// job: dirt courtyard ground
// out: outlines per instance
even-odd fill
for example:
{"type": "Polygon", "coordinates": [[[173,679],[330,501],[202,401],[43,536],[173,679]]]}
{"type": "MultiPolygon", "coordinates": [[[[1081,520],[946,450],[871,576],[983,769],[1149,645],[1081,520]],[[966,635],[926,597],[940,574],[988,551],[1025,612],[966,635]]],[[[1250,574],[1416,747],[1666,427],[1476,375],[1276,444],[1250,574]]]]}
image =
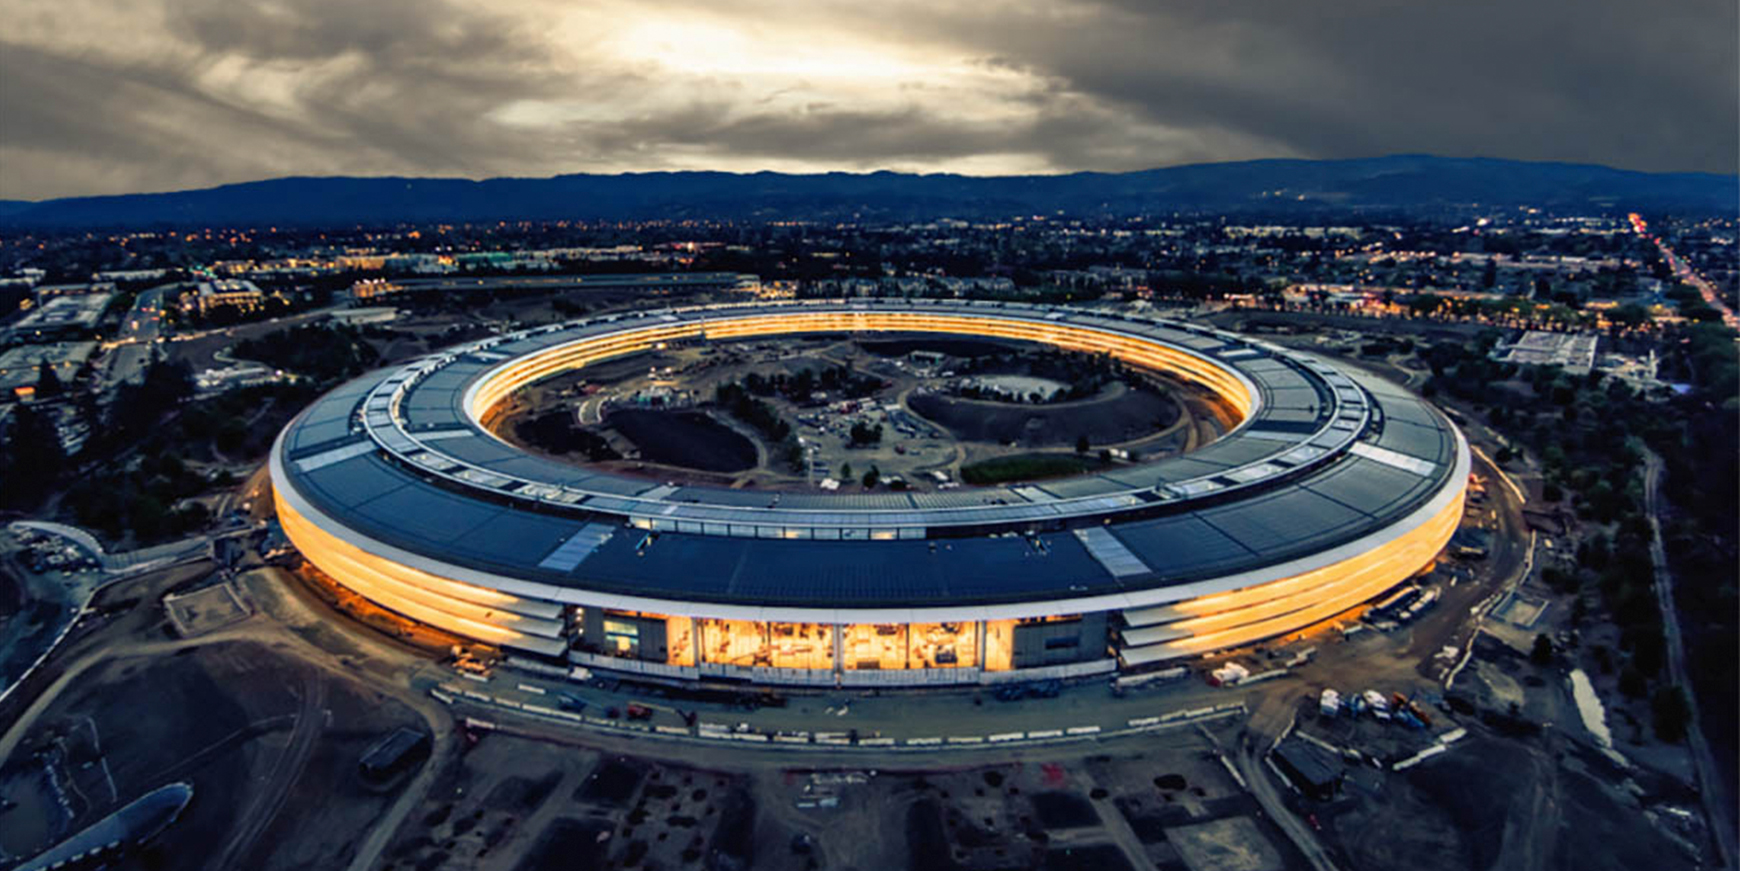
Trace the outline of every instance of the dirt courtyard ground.
{"type": "Polygon", "coordinates": [[[1203,446],[1224,432],[1227,422],[1203,389],[1150,373],[1104,384],[1090,397],[1052,403],[989,401],[953,395],[947,385],[959,381],[950,365],[966,365],[972,356],[1036,352],[1041,346],[1018,342],[889,334],[877,339],[818,333],[777,343],[751,340],[690,345],[634,354],[557,375],[517,391],[488,424],[500,436],[524,449],[571,462],[585,462],[576,444],[606,444],[626,459],[597,461],[597,467],[671,481],[769,489],[804,489],[832,476],[850,488],[874,466],[884,478],[900,475],[903,487],[924,490],[938,485],[934,472],[960,483],[962,465],[1039,451],[1071,460],[1078,436],[1086,438],[1094,450],[1114,448],[1154,459],[1203,446]],[[824,390],[802,397],[771,391],[756,395],[801,439],[810,459],[802,471],[792,469],[788,446],[711,402],[719,386],[755,378],[788,378],[839,370],[876,387],[863,395],[824,390]],[[521,429],[535,419],[543,432],[550,415],[559,413],[572,419],[569,431],[552,443],[522,436],[521,429]],[[868,445],[851,439],[852,426],[880,427],[881,439],[868,445]],[[947,353],[940,361],[907,357],[909,352],[947,353]]]}
{"type": "Polygon", "coordinates": [[[203,588],[188,593],[165,597],[163,603],[170,620],[184,638],[212,632],[247,618],[252,612],[252,607],[237,591],[234,585],[226,582],[203,588]]]}

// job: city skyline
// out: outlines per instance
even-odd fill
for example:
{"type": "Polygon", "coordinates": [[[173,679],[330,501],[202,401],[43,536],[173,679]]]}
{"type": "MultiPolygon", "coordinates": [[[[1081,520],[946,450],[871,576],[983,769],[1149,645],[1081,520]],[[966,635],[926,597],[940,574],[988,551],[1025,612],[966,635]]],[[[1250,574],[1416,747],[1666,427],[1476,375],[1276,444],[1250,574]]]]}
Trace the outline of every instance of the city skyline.
{"type": "Polygon", "coordinates": [[[1570,19],[1537,3],[1380,11],[1367,4],[1333,19],[1276,4],[1149,10],[1117,3],[922,4],[864,12],[825,4],[591,4],[578,8],[530,1],[478,9],[297,0],[270,6],[26,3],[0,50],[0,109],[10,121],[0,152],[0,197],[28,199],[192,188],[285,175],[543,176],[562,173],[672,170],[957,172],[970,175],[1118,171],[1199,162],[1273,157],[1338,158],[1407,152],[1585,162],[1652,171],[1735,171],[1735,48],[1732,7],[1711,3],[1670,12],[1605,2],[1570,19]]]}

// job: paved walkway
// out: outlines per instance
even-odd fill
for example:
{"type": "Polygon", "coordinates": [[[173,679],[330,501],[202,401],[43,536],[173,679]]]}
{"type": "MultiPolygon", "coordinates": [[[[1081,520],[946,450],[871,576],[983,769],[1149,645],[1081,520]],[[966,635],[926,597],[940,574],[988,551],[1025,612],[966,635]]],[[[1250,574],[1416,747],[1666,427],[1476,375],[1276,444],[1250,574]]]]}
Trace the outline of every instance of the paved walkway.
{"type": "Polygon", "coordinates": [[[78,527],[46,521],[22,520],[13,522],[12,527],[32,530],[69,540],[92,555],[104,569],[100,571],[50,572],[38,574],[24,570],[9,553],[6,557],[18,577],[27,603],[46,602],[57,609],[53,622],[34,632],[21,621],[7,621],[0,633],[0,701],[4,699],[54,652],[101,587],[145,573],[207,558],[212,540],[235,532],[200,536],[121,554],[106,554],[96,538],[78,527]]]}
{"type": "Polygon", "coordinates": [[[19,520],[12,523],[14,527],[28,529],[67,539],[91,555],[108,572],[114,573],[166,566],[171,563],[204,554],[211,540],[227,533],[213,533],[120,553],[108,553],[95,537],[81,528],[56,522],[35,520],[19,520]]]}
{"type": "Polygon", "coordinates": [[[1673,589],[1673,577],[1665,555],[1659,520],[1660,481],[1663,470],[1662,460],[1652,451],[1645,453],[1645,504],[1651,529],[1650,552],[1654,569],[1653,584],[1662,618],[1670,681],[1682,690],[1688,705],[1687,739],[1701,800],[1717,852],[1717,864],[1728,868],[1735,854],[1728,801],[1732,772],[1720,772],[1703,731],[1696,695],[1685,660],[1685,651],[1673,589]]]}
{"type": "MultiPolygon", "coordinates": [[[[1284,648],[1268,663],[1278,671],[1274,679],[1228,688],[1209,687],[1200,673],[1208,664],[1185,677],[1113,693],[1109,680],[1096,679],[1061,688],[1057,696],[1000,701],[992,688],[959,688],[881,693],[865,690],[787,693],[785,707],[747,707],[666,697],[654,688],[627,684],[611,689],[505,665],[486,677],[431,666],[413,679],[413,688],[482,716],[492,710],[510,718],[517,713],[568,724],[745,742],[848,745],[854,731],[860,746],[912,748],[1051,742],[1164,728],[1232,711],[1266,707],[1287,712],[1301,697],[1314,696],[1325,680],[1354,666],[1375,685],[1397,690],[1420,684],[1417,661],[1395,655],[1409,645],[1409,636],[1371,632],[1347,642],[1332,633],[1284,648]],[[1289,672],[1280,668],[1288,651],[1316,647],[1318,659],[1289,672]],[[631,703],[651,709],[651,717],[640,722],[606,716],[610,708],[623,714],[631,703]],[[583,710],[573,710],[576,699],[585,703],[583,710]]],[[[1447,610],[1436,617],[1457,620],[1447,610]]]]}
{"type": "Polygon", "coordinates": [[[714,741],[830,747],[850,746],[913,751],[1076,741],[1147,732],[1246,712],[1244,694],[1233,690],[1197,691],[1204,686],[1194,681],[1172,693],[1154,692],[1143,699],[1113,698],[1104,684],[1090,684],[1070,689],[1056,697],[1012,702],[974,701],[970,694],[954,693],[920,696],[854,697],[842,694],[794,699],[788,707],[745,710],[709,703],[690,704],[630,693],[610,692],[503,670],[489,678],[428,676],[426,686],[432,697],[486,719],[493,714],[530,716],[585,727],[714,741]],[[607,716],[607,709],[625,710],[628,704],[646,705],[654,714],[642,722],[607,716]],[[566,697],[587,700],[583,713],[565,709],[566,697]],[[683,712],[695,714],[692,726],[683,712]]]}

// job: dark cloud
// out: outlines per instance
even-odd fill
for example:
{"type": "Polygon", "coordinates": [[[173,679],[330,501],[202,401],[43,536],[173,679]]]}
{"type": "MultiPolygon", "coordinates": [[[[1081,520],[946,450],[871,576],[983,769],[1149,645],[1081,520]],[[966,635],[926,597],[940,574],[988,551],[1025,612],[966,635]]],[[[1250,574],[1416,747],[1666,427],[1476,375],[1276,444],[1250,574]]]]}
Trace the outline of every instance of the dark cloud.
{"type": "MultiPolygon", "coordinates": [[[[0,196],[29,196],[177,188],[288,174],[383,173],[486,174],[544,170],[553,143],[508,132],[487,120],[488,112],[511,100],[569,93],[577,79],[551,76],[552,58],[522,21],[495,18],[432,2],[312,0],[254,6],[218,0],[177,0],[166,7],[174,48],[137,60],[118,62],[93,52],[61,53],[49,47],[0,42],[0,196]],[[212,87],[213,77],[245,79],[235,87],[212,87]]],[[[594,80],[625,84],[619,73],[600,74],[594,80]]]]}
{"type": "Polygon", "coordinates": [[[1076,92],[1106,100],[1152,122],[1184,126],[1210,125],[1281,144],[1308,156],[1338,157],[1409,151],[1599,162],[1640,169],[1735,171],[1737,158],[1736,114],[1740,99],[1735,3],[1713,0],[1650,4],[1626,0],[1588,0],[1576,4],[1495,0],[1410,4],[1365,0],[1317,4],[1278,0],[1152,4],[1133,0],[1099,6],[1100,14],[1078,18],[1061,34],[1042,17],[1008,17],[971,31],[999,62],[1042,71],[1076,92]]]}
{"type": "MultiPolygon", "coordinates": [[[[29,46],[0,43],[0,151],[0,178],[5,194],[103,191],[209,184],[214,172],[243,178],[280,169],[270,158],[302,134],[273,120],[202,96],[177,75],[150,68],[115,66],[45,52],[29,46]]],[[[317,149],[300,156],[318,158],[317,149]]]]}
{"type": "Polygon", "coordinates": [[[573,5],[522,0],[523,6],[412,0],[137,0],[135,39],[97,39],[85,33],[113,16],[71,0],[23,0],[36,5],[0,46],[0,196],[31,197],[195,186],[284,174],[421,174],[474,176],[699,167],[1119,170],[1196,161],[1275,156],[1344,157],[1411,151],[1597,162],[1639,169],[1736,171],[1740,76],[1733,2],[1684,0],[1668,5],[1596,0],[1573,4],[1526,0],[1415,4],[1357,0],[1315,5],[1288,0],[925,3],[893,6],[752,0],[727,16],[714,1],[662,0],[598,10],[597,32],[571,24],[573,5]],[[612,28],[641,16],[649,22],[708,22],[754,35],[745,56],[820,47],[902,56],[913,70],[860,82],[808,68],[789,71],[622,56],[612,28]]]}

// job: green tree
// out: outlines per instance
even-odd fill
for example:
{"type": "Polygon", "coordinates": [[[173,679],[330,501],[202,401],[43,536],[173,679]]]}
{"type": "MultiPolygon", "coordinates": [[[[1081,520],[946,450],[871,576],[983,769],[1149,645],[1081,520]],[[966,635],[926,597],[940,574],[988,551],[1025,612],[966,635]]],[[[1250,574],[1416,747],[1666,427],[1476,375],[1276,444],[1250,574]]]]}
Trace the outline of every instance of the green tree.
{"type": "Polygon", "coordinates": [[[1641,305],[1634,303],[1627,303],[1607,312],[1607,319],[1617,327],[1634,327],[1649,323],[1652,319],[1648,309],[1641,305]]]}
{"type": "Polygon", "coordinates": [[[51,364],[46,359],[39,363],[39,372],[36,387],[36,395],[38,399],[47,399],[59,397],[64,391],[62,383],[51,364]]]}
{"type": "Polygon", "coordinates": [[[1690,720],[1690,707],[1683,690],[1676,685],[1666,685],[1658,688],[1652,696],[1651,703],[1655,733],[1660,740],[1676,744],[1685,738],[1690,720]]]}
{"type": "Polygon", "coordinates": [[[20,406],[14,412],[0,447],[0,500],[9,505],[28,508],[38,505],[49,493],[64,470],[66,461],[55,426],[45,415],[27,406],[20,406]]]}
{"type": "Polygon", "coordinates": [[[1085,433],[1078,436],[1076,443],[1075,449],[1077,453],[1085,454],[1090,450],[1090,445],[1088,437],[1085,433]]]}
{"type": "Polygon", "coordinates": [[[1620,672],[1618,686],[1622,694],[1631,698],[1641,698],[1647,694],[1647,679],[1643,673],[1634,666],[1628,664],[1620,672]]]}
{"type": "Polygon", "coordinates": [[[865,473],[862,479],[863,487],[867,489],[874,489],[880,480],[881,474],[878,467],[873,465],[870,470],[865,473]]]}
{"type": "Polygon", "coordinates": [[[194,392],[193,374],[190,364],[184,360],[166,360],[159,357],[149,369],[145,379],[145,384],[154,400],[167,404],[175,404],[192,397],[194,392]]]}
{"type": "Polygon", "coordinates": [[[848,462],[842,464],[839,480],[846,481],[852,480],[853,474],[852,465],[848,462]]]}
{"type": "Polygon", "coordinates": [[[850,430],[850,440],[855,446],[879,443],[882,437],[883,429],[879,423],[874,425],[860,421],[853,424],[850,430]]]}
{"type": "Polygon", "coordinates": [[[1544,633],[1538,633],[1535,637],[1530,657],[1531,661],[1538,666],[1546,666],[1552,664],[1554,653],[1554,647],[1550,638],[1544,633]]]}

